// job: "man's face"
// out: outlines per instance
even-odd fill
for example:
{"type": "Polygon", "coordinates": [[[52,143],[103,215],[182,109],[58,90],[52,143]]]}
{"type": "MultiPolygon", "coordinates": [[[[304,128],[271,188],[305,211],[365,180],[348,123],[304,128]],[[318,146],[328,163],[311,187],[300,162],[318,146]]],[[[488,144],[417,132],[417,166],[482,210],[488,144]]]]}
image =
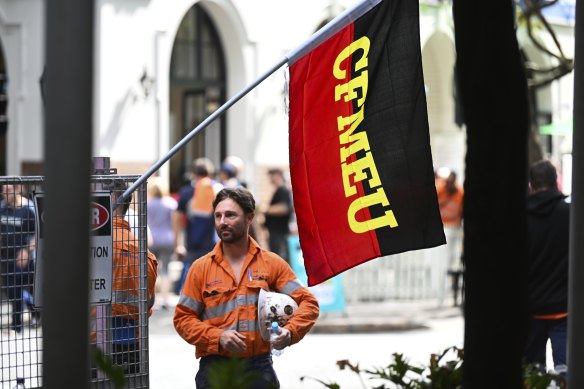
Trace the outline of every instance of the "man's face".
{"type": "Polygon", "coordinates": [[[269,179],[272,185],[277,186],[278,186],[283,182],[283,178],[280,174],[276,173],[273,173],[269,174],[269,179]]]}
{"type": "Polygon", "coordinates": [[[242,240],[246,240],[248,234],[249,226],[253,217],[253,214],[246,215],[240,206],[233,200],[228,198],[227,198],[216,205],[214,214],[216,231],[221,240],[226,243],[234,243],[242,240]]]}

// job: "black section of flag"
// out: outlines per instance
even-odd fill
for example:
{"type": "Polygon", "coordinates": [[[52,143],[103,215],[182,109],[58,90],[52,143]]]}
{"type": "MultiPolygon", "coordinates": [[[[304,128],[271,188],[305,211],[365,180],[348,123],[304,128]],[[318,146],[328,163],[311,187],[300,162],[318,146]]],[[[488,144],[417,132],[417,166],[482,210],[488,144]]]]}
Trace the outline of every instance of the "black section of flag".
{"type": "MultiPolygon", "coordinates": [[[[414,249],[426,248],[444,244],[445,240],[437,203],[430,146],[419,37],[419,6],[417,1],[385,1],[354,22],[354,42],[366,35],[371,41],[368,66],[369,78],[369,88],[366,99],[364,120],[359,127],[359,131],[366,131],[382,184],[399,227],[395,228],[380,228],[375,231],[382,256],[414,249]]],[[[372,219],[381,216],[386,210],[375,206],[369,208],[372,219]]],[[[366,195],[374,192],[364,179],[363,184],[366,195]]],[[[358,109],[354,102],[354,112],[358,109]]]]}

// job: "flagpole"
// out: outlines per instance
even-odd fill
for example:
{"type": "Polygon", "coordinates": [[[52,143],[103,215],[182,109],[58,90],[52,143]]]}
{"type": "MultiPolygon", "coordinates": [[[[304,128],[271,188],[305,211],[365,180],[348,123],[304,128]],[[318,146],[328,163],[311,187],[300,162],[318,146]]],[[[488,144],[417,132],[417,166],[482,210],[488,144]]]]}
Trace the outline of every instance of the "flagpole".
{"type": "Polygon", "coordinates": [[[347,9],[311,36],[312,37],[300,45],[268,70],[251,84],[246,87],[226,102],[191,131],[169,151],[154,164],[127,189],[118,200],[118,204],[122,202],[175,154],[196,135],[224,113],[232,106],[243,97],[286,63],[290,65],[321,43],[332,36],[343,28],[349,23],[354,21],[359,17],[382,1],[383,0],[362,0],[353,6],[347,9]]]}

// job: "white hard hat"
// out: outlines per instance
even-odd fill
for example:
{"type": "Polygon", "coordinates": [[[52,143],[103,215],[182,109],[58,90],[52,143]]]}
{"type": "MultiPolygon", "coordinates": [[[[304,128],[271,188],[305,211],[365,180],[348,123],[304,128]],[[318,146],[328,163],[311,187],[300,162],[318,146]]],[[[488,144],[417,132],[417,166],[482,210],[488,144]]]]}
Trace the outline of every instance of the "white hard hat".
{"type": "Polygon", "coordinates": [[[269,333],[272,322],[277,322],[280,327],[283,327],[294,314],[298,307],[297,303],[289,296],[285,294],[273,292],[268,292],[262,289],[261,289],[259,294],[258,305],[258,322],[261,335],[265,341],[269,341],[269,333]]]}

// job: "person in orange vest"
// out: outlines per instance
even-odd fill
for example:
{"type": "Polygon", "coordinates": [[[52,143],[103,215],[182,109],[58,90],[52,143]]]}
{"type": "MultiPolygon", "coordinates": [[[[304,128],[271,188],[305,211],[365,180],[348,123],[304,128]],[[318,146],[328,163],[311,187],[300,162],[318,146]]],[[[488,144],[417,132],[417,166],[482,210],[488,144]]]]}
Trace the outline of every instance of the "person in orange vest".
{"type": "Polygon", "coordinates": [[[218,240],[214,229],[212,213],[212,203],[216,194],[223,186],[213,178],[215,174],[215,166],[209,158],[202,157],[194,160],[191,169],[191,183],[180,188],[178,205],[173,218],[173,227],[175,235],[175,252],[177,256],[183,263],[181,275],[175,286],[175,293],[179,295],[191,264],[198,258],[210,251],[218,240]]]}
{"type": "Polygon", "coordinates": [[[174,326],[179,335],[186,341],[196,347],[196,357],[200,359],[196,380],[197,389],[210,388],[209,367],[217,361],[227,360],[232,357],[245,358],[248,370],[257,373],[259,377],[253,388],[279,388],[279,382],[273,367],[269,340],[264,340],[258,320],[258,301],[261,290],[284,294],[290,297],[299,307],[284,325],[279,336],[274,341],[274,348],[282,349],[298,342],[309,332],[319,315],[319,305],[315,297],[299,280],[286,261],[276,254],[261,248],[255,240],[249,236],[249,229],[254,217],[255,202],[250,192],[243,188],[225,188],[218,193],[213,203],[215,228],[220,239],[211,252],[194,262],[189,271],[174,314],[174,326]]]}
{"type": "Polygon", "coordinates": [[[461,259],[462,247],[462,232],[464,191],[457,181],[457,174],[453,171],[448,170],[447,174],[441,173],[447,177],[438,177],[436,186],[440,213],[444,228],[447,244],[446,248],[448,253],[446,260],[448,273],[452,278],[452,289],[454,296],[454,306],[458,305],[458,294],[460,277],[462,273],[462,263],[461,259]]]}
{"type": "MultiPolygon", "coordinates": [[[[112,356],[115,364],[123,366],[126,373],[135,373],[139,371],[140,354],[139,307],[143,300],[140,275],[141,265],[140,261],[141,255],[138,239],[134,235],[128,222],[124,217],[130,205],[132,196],[128,196],[123,202],[114,208],[112,218],[113,240],[112,302],[112,341],[113,351],[112,356]]],[[[152,307],[154,303],[154,293],[157,274],[158,261],[154,254],[146,249],[147,261],[147,282],[148,316],[152,315],[152,307]]],[[[116,180],[112,188],[112,203],[116,203],[126,189],[125,182],[116,180]]]]}

